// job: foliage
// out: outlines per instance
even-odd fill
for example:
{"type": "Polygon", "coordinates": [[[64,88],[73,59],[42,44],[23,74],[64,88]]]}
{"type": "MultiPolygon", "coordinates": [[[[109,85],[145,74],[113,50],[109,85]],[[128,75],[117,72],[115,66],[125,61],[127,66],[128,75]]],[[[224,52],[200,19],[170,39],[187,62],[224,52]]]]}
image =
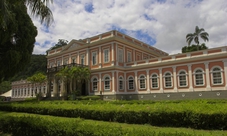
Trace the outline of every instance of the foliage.
{"type": "MultiPolygon", "coordinates": [[[[4,0],[0,2],[5,2],[9,5],[7,7],[11,16],[7,23],[7,29],[4,27],[0,27],[0,67],[1,65],[0,72],[0,83],[2,80],[6,80],[12,77],[17,73],[25,68],[26,64],[30,62],[31,54],[32,54],[35,41],[35,36],[36,38],[37,32],[36,28],[33,24],[31,19],[27,13],[27,11],[26,6],[25,6],[23,1],[15,1],[17,0],[8,1],[4,0]],[[15,5],[10,3],[18,3],[15,5]]],[[[0,21],[2,21],[2,15],[2,11],[1,9],[0,21]]]]}
{"type": "Polygon", "coordinates": [[[16,0],[9,0],[11,1],[5,0],[1,0],[0,3],[1,7],[0,8],[0,25],[1,29],[7,30],[10,26],[10,21],[16,21],[14,17],[15,13],[15,9],[14,11],[11,7],[21,6],[19,5],[23,4],[24,6],[27,5],[31,10],[31,14],[35,16],[40,18],[41,23],[45,23],[48,27],[50,25],[53,20],[53,16],[51,11],[48,6],[49,2],[52,2],[52,0],[24,0],[20,1],[16,0]]]}
{"type": "Polygon", "coordinates": [[[58,39],[58,43],[56,44],[45,52],[48,54],[48,51],[61,47],[68,44],[68,41],[64,39],[58,39]]]}
{"type": "Polygon", "coordinates": [[[33,84],[41,84],[45,82],[46,82],[47,79],[46,75],[42,74],[44,73],[39,72],[37,73],[32,76],[27,78],[27,81],[29,81],[33,84]]]}
{"type": "Polygon", "coordinates": [[[163,128],[155,127],[147,125],[139,125],[125,124],[109,122],[96,121],[90,120],[86,120],[78,118],[68,118],[48,116],[42,115],[38,115],[23,113],[16,113],[0,112],[0,131],[11,133],[15,136],[41,136],[39,135],[48,136],[107,136],[149,136],[202,136],[204,135],[209,136],[222,135],[226,134],[226,131],[212,131],[196,130],[183,128],[177,129],[179,128],[163,128]]]}
{"type": "Polygon", "coordinates": [[[190,33],[186,35],[186,40],[188,43],[189,46],[194,39],[194,41],[198,46],[199,44],[199,38],[201,38],[205,41],[209,41],[208,36],[209,38],[209,34],[206,32],[205,31],[203,28],[199,28],[197,25],[195,28],[195,32],[194,33],[190,33]]]}
{"type": "Polygon", "coordinates": [[[204,44],[206,43],[204,43],[200,45],[184,46],[182,49],[182,53],[191,52],[199,50],[204,50],[209,48],[204,44]]]}
{"type": "Polygon", "coordinates": [[[86,119],[98,120],[105,121],[111,121],[123,123],[136,124],[148,124],[156,126],[175,127],[186,127],[198,129],[212,129],[227,130],[227,100],[198,100],[176,101],[111,101],[88,101],[49,101],[42,101],[38,103],[21,102],[19,103],[4,103],[0,104],[0,110],[5,111],[25,112],[30,113],[43,114],[56,116],[71,117],[80,117],[86,119]]]}
{"type": "Polygon", "coordinates": [[[0,83],[0,94],[2,94],[10,90],[11,88],[11,82],[7,81],[3,81],[5,82],[0,83]]]}
{"type": "Polygon", "coordinates": [[[26,65],[25,69],[16,74],[13,78],[10,79],[10,81],[17,81],[22,79],[26,79],[31,76],[35,74],[36,73],[40,72],[42,73],[46,73],[47,61],[46,56],[44,55],[37,55],[33,54],[31,57],[31,61],[26,65]]]}

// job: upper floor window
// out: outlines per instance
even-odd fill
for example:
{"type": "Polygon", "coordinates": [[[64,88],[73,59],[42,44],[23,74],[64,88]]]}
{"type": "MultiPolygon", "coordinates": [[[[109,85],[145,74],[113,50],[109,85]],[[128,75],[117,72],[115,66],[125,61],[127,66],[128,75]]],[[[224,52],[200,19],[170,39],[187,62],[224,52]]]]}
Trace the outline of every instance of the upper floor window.
{"type": "Polygon", "coordinates": [[[186,73],[185,71],[180,71],[178,76],[179,86],[182,87],[183,87],[187,86],[187,82],[186,73]]]}
{"type": "Polygon", "coordinates": [[[119,90],[123,90],[124,88],[123,81],[123,77],[121,75],[119,78],[119,90]]]}
{"type": "Polygon", "coordinates": [[[84,55],[81,55],[80,58],[80,64],[84,65],[85,64],[85,60],[84,55]]]}
{"type": "Polygon", "coordinates": [[[165,85],[166,88],[172,87],[172,76],[170,72],[166,72],[168,73],[165,73],[164,77],[165,85]]]}
{"type": "Polygon", "coordinates": [[[144,75],[142,75],[139,77],[139,81],[140,85],[139,84],[140,89],[145,89],[146,87],[146,79],[144,75]]]}
{"type": "Polygon", "coordinates": [[[118,60],[119,62],[123,62],[123,50],[122,49],[118,49],[118,60]]]}
{"type": "Polygon", "coordinates": [[[158,88],[158,75],[156,74],[152,74],[151,79],[152,84],[151,82],[152,88],[158,88]]]}
{"type": "Polygon", "coordinates": [[[127,54],[127,62],[131,62],[132,61],[131,56],[131,52],[128,51],[127,54]]]}
{"type": "Polygon", "coordinates": [[[97,52],[92,52],[92,65],[96,65],[97,63],[97,52]]]}
{"type": "Polygon", "coordinates": [[[104,60],[105,64],[107,62],[109,62],[109,49],[105,49],[104,52],[104,60]]]}
{"type": "Polygon", "coordinates": [[[197,69],[196,71],[195,69],[194,77],[195,81],[195,85],[200,86],[200,85],[204,85],[204,71],[203,73],[202,69],[197,69]]]}
{"type": "Polygon", "coordinates": [[[222,73],[221,68],[218,67],[214,67],[212,70],[212,80],[214,85],[221,84],[222,84],[222,73]]]}
{"type": "Polygon", "coordinates": [[[133,90],[134,88],[134,78],[133,77],[129,77],[128,80],[128,88],[129,90],[133,90]]]}
{"type": "Polygon", "coordinates": [[[68,59],[66,59],[63,61],[63,65],[67,65],[68,63],[68,59]]]}

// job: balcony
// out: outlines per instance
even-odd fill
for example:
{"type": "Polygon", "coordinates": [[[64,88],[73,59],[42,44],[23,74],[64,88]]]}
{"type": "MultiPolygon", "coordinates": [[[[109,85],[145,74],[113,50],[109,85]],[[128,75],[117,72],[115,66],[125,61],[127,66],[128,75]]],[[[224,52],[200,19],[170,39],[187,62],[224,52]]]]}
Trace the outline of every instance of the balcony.
{"type": "Polygon", "coordinates": [[[58,72],[59,71],[63,68],[67,67],[70,68],[75,66],[78,67],[88,67],[88,65],[73,63],[69,64],[53,67],[49,68],[47,68],[47,74],[54,73],[58,72]]]}

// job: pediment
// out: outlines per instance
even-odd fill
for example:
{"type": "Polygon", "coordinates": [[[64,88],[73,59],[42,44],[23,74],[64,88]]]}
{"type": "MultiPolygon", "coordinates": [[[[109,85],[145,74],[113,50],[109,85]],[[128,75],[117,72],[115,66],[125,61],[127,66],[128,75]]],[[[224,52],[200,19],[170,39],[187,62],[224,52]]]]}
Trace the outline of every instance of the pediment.
{"type": "Polygon", "coordinates": [[[75,49],[79,47],[84,45],[85,43],[80,42],[82,41],[75,40],[74,40],[70,41],[71,42],[67,45],[65,47],[62,51],[65,51],[75,49]]]}

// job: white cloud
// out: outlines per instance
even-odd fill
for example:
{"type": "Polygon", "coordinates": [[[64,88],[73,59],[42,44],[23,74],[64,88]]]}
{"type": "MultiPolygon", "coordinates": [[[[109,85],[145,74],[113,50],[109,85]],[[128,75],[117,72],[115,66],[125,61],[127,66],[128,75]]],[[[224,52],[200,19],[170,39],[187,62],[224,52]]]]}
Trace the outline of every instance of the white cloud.
{"type": "MultiPolygon", "coordinates": [[[[80,39],[90,37],[111,30],[112,26],[116,26],[127,31],[131,36],[136,36],[137,34],[129,32],[142,31],[151,37],[156,40],[155,47],[163,50],[171,54],[180,52],[181,48],[186,45],[185,37],[187,33],[192,33],[197,25],[209,33],[209,42],[205,44],[210,48],[212,47],[223,46],[227,44],[227,23],[225,18],[227,15],[227,4],[225,0],[215,0],[217,1],[209,0],[204,1],[196,0],[169,0],[158,2],[155,0],[100,0],[67,1],[55,0],[51,7],[54,17],[55,22],[50,27],[47,32],[37,19],[33,18],[34,23],[38,29],[38,35],[36,39],[37,44],[34,49],[34,53],[38,54],[43,53],[52,46],[60,39],[65,39],[69,41],[73,39],[80,39]],[[92,4],[94,10],[90,13],[85,10],[85,4],[92,4]],[[49,44],[45,43],[49,40],[49,44]]],[[[146,38],[136,37],[135,38],[144,39],[144,42],[147,42],[146,38]]]]}

